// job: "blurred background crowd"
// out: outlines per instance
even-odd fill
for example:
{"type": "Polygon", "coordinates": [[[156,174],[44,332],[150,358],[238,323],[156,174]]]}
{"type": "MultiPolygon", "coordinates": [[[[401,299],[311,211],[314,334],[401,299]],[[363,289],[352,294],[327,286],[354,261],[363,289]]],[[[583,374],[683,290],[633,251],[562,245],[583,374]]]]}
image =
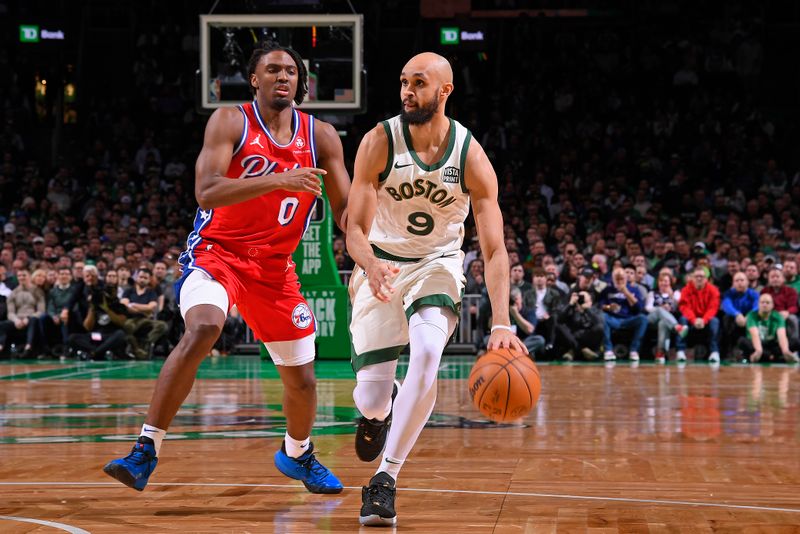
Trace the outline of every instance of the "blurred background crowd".
{"type": "MultiPolygon", "coordinates": [[[[796,361],[800,244],[800,172],[796,115],[798,94],[796,69],[770,31],[775,23],[765,11],[730,2],[724,9],[700,11],[676,29],[673,18],[645,17],[640,10],[614,23],[576,25],[549,23],[525,16],[497,23],[497,38],[488,54],[452,55],[456,88],[447,112],[468,127],[487,152],[497,172],[512,286],[510,305],[517,330],[538,358],[591,359],[685,357],[695,347],[694,358],[796,361]]],[[[45,142],[40,124],[52,112],[17,83],[31,65],[5,48],[0,64],[6,75],[0,79],[0,243],[0,357],[24,354],[92,358],[165,356],[181,334],[181,321],[171,283],[181,274],[177,263],[196,210],[193,169],[207,116],[197,111],[194,85],[198,51],[196,15],[149,5],[160,14],[135,20],[128,64],[109,61],[107,68],[125,70],[124,82],[84,95],[83,105],[58,119],[59,143],[45,142]]],[[[378,62],[379,38],[366,28],[365,62],[369,71],[367,113],[349,117],[326,117],[341,129],[349,171],[361,136],[378,121],[398,113],[397,73],[412,49],[389,52],[378,62]]],[[[485,295],[482,262],[473,223],[469,221],[464,245],[467,294],[485,295]]],[[[464,309],[476,325],[475,342],[479,349],[490,319],[486,298],[464,309]]],[[[244,338],[245,326],[233,316],[217,349],[225,351],[244,338]]],[[[398,1],[363,9],[386,22],[409,9],[398,1]]],[[[342,237],[333,244],[337,263],[344,276],[353,266],[342,237]]],[[[515,2],[496,1],[486,7],[514,7],[515,2]]]]}

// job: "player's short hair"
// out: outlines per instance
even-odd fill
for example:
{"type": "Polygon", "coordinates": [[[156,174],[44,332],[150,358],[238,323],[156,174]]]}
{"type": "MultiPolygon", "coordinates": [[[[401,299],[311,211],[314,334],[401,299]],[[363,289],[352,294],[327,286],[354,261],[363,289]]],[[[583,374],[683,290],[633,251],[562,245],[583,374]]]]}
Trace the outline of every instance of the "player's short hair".
{"type": "MultiPolygon", "coordinates": [[[[282,46],[276,42],[269,41],[260,44],[253,50],[248,65],[248,80],[255,71],[262,57],[273,51],[283,51],[290,55],[296,64],[298,71],[298,84],[294,102],[299,106],[303,101],[308,92],[308,72],[304,63],[298,52],[289,47],[282,46]]],[[[251,84],[251,91],[254,97],[257,91],[251,84]]]]}

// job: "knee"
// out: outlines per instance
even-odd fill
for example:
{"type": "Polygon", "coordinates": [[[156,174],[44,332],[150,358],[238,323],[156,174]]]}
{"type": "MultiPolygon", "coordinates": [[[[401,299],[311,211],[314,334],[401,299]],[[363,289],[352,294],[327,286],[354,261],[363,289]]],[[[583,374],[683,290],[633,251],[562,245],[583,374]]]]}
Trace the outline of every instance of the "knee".
{"type": "MultiPolygon", "coordinates": [[[[428,355],[424,358],[419,358],[415,363],[418,365],[410,365],[403,384],[409,384],[410,388],[415,389],[420,392],[427,391],[434,387],[436,383],[440,358],[439,354],[434,355],[428,355]]],[[[542,346],[544,345],[542,336],[537,336],[542,342],[542,346]]]]}
{"type": "Polygon", "coordinates": [[[284,381],[284,387],[292,392],[292,394],[297,394],[305,396],[308,395],[313,395],[316,391],[317,383],[315,375],[312,373],[303,373],[303,374],[290,381],[284,381]]]}
{"type": "Polygon", "coordinates": [[[426,339],[414,346],[415,357],[416,361],[426,367],[432,366],[437,366],[441,358],[444,347],[437,342],[426,339]]]}
{"type": "Polygon", "coordinates": [[[386,410],[389,398],[384,393],[384,387],[378,386],[372,381],[367,383],[358,383],[353,392],[353,397],[355,405],[362,415],[368,419],[383,419],[386,415],[386,410]]]}
{"type": "Polygon", "coordinates": [[[215,324],[202,323],[192,325],[191,327],[187,327],[183,338],[184,344],[188,350],[198,348],[211,347],[217,340],[221,332],[220,326],[215,324]]]}

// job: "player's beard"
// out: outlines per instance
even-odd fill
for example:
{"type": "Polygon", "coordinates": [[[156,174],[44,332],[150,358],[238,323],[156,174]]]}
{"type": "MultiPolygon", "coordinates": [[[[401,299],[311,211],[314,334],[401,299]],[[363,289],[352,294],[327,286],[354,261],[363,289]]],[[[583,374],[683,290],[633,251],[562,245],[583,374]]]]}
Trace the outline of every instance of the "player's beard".
{"type": "Polygon", "coordinates": [[[270,107],[275,110],[279,112],[291,106],[292,104],[292,99],[288,97],[275,97],[270,102],[270,107]]]}
{"type": "Polygon", "coordinates": [[[419,125],[424,124],[430,121],[438,111],[439,105],[438,99],[433,99],[432,101],[424,105],[420,104],[413,111],[407,111],[401,107],[401,112],[400,116],[402,121],[412,125],[419,125]]]}

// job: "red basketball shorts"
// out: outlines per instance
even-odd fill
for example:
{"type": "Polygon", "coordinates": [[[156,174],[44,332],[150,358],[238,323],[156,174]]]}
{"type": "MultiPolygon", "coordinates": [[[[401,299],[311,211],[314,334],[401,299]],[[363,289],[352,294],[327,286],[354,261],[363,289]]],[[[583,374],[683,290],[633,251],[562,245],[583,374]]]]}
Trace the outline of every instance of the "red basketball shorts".
{"type": "MultiPolygon", "coordinates": [[[[315,332],[315,318],[300,291],[300,286],[294,263],[289,256],[252,257],[231,252],[220,245],[205,243],[192,252],[191,261],[185,265],[182,278],[176,282],[176,294],[179,299],[192,298],[192,304],[214,304],[220,307],[227,306],[226,314],[234,303],[247,324],[254,332],[258,339],[264,342],[291,341],[307,337],[315,332]],[[222,304],[211,295],[181,295],[182,285],[193,270],[204,272],[223,286],[227,295],[227,304],[222,304]]],[[[179,303],[184,314],[187,302],[179,303]]]]}

